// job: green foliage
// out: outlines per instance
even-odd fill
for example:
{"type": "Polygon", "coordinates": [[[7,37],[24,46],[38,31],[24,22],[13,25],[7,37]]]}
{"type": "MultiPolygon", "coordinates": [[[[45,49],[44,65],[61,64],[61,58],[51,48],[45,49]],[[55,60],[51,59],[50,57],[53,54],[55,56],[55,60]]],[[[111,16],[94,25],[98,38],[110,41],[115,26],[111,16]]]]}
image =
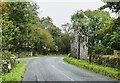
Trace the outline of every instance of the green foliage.
{"type": "Polygon", "coordinates": [[[93,64],[91,64],[86,61],[80,60],[70,57],[69,58],[68,56],[64,58],[64,62],[65,61],[76,66],[87,69],[87,70],[91,70],[92,71],[103,75],[108,76],[117,80],[119,80],[120,79],[119,76],[119,69],[107,67],[100,66],[93,64]]]}
{"type": "MultiPolygon", "coordinates": [[[[105,36],[104,37],[103,44],[107,47],[111,48],[115,50],[120,50],[120,46],[119,48],[120,44],[120,41],[119,43],[120,39],[120,28],[119,30],[120,24],[120,17],[117,18],[113,20],[112,21],[109,26],[103,29],[101,29],[101,32],[104,32],[105,36]]],[[[106,0],[104,1],[106,4],[98,9],[102,10],[106,8],[109,8],[111,10],[113,10],[111,11],[119,14],[120,8],[119,3],[120,5],[120,2],[107,2],[106,0]]]]}
{"type": "Polygon", "coordinates": [[[7,73],[8,72],[7,68],[8,70],[8,63],[10,60],[11,66],[12,69],[15,65],[15,61],[16,57],[12,54],[10,54],[12,53],[8,51],[4,51],[2,54],[2,60],[4,60],[2,63],[2,71],[3,73],[7,73]]]}
{"type": "MultiPolygon", "coordinates": [[[[120,25],[119,20],[120,22],[120,17],[119,17],[116,19],[111,18],[108,12],[96,10],[95,11],[91,11],[89,10],[85,11],[79,10],[81,11],[77,11],[71,18],[72,22],[72,27],[74,28],[79,27],[80,29],[80,34],[82,35],[86,35],[90,37],[88,38],[93,40],[89,41],[89,47],[95,51],[93,52],[98,54],[105,51],[104,49],[103,51],[104,47],[113,49],[114,50],[120,50],[120,28],[119,30],[120,25]],[[99,40],[101,40],[103,46],[99,45],[98,45],[99,40]]],[[[120,2],[115,2],[113,5],[111,1],[109,4],[108,2],[106,7],[110,7],[111,5],[111,9],[115,11],[116,12],[118,12],[119,9],[116,7],[114,7],[115,5],[118,6],[118,3],[120,2]]]]}
{"type": "Polygon", "coordinates": [[[12,52],[6,51],[5,50],[2,54],[2,58],[6,59],[10,59],[10,57],[14,56],[10,53],[12,52]]]}
{"type": "Polygon", "coordinates": [[[56,40],[54,40],[56,43],[56,47],[57,53],[63,53],[64,50],[63,50],[65,46],[62,40],[61,41],[62,38],[58,36],[58,37],[53,38],[56,40]]]}
{"type": "Polygon", "coordinates": [[[40,53],[41,51],[46,52],[50,51],[54,49],[55,49],[55,45],[54,40],[52,36],[46,29],[42,29],[42,27],[38,25],[43,24],[39,21],[41,21],[37,15],[37,11],[36,11],[38,8],[36,4],[37,3],[23,2],[9,2],[4,4],[9,4],[9,10],[5,12],[3,12],[2,21],[2,30],[3,46],[3,51],[6,50],[13,52],[19,52],[17,53],[24,51],[33,51],[33,53],[38,52],[40,53]],[[44,49],[42,48],[43,46],[47,48],[48,49],[44,49]]]}
{"type": "Polygon", "coordinates": [[[33,52],[33,56],[36,52],[38,53],[45,54],[51,52],[68,53],[70,49],[69,50],[70,45],[69,41],[70,43],[69,37],[67,40],[68,35],[64,34],[62,34],[61,30],[52,23],[52,19],[49,17],[44,17],[41,19],[37,16],[38,12],[37,13],[38,6],[35,4],[37,3],[29,2],[8,2],[3,4],[6,6],[2,9],[6,9],[7,7],[7,11],[3,11],[2,14],[3,12],[2,21],[3,19],[2,26],[2,30],[3,37],[2,35],[3,41],[3,51],[6,50],[13,52],[15,52],[19,53],[23,51],[31,51],[33,52]],[[65,49],[69,49],[65,51],[64,51],[65,49]],[[66,40],[68,41],[65,41],[66,40]]]}
{"type": "Polygon", "coordinates": [[[97,45],[93,47],[93,53],[97,54],[101,54],[102,52],[102,54],[106,53],[106,49],[107,50],[102,44],[97,44],[97,45]]]}
{"type": "Polygon", "coordinates": [[[56,47],[54,51],[53,49],[54,53],[58,53],[67,54],[70,52],[70,39],[72,31],[71,33],[72,30],[70,30],[71,26],[69,23],[62,25],[63,29],[64,27],[64,32],[66,33],[62,33],[60,29],[54,25],[53,26],[52,19],[49,17],[45,17],[47,18],[43,17],[40,21],[41,24],[39,25],[44,29],[45,29],[51,34],[54,39],[55,44],[56,46],[54,47],[56,47]]]}
{"type": "Polygon", "coordinates": [[[25,28],[22,26],[25,26],[26,23],[35,23],[35,19],[37,16],[37,11],[38,7],[36,3],[30,2],[8,2],[9,6],[10,4],[8,13],[10,18],[10,19],[14,21],[14,24],[18,26],[19,28],[20,26],[20,30],[25,28]]]}
{"type": "Polygon", "coordinates": [[[38,8],[36,4],[35,3],[25,2],[10,2],[6,3],[4,3],[9,5],[9,10],[5,12],[3,12],[3,16],[2,17],[3,21],[2,25],[3,23],[2,27],[3,41],[4,45],[3,50],[8,50],[14,52],[20,52],[24,50],[26,50],[30,51],[33,46],[31,47],[32,46],[28,45],[28,42],[30,45],[30,28],[28,28],[29,26],[29,24],[35,24],[38,19],[36,18],[37,16],[37,11],[36,11],[38,8]]]}
{"type": "Polygon", "coordinates": [[[92,33],[96,30],[98,30],[106,26],[108,26],[109,23],[111,18],[110,17],[109,13],[108,12],[96,10],[94,11],[89,10],[85,11],[79,10],[81,11],[78,11],[71,17],[72,25],[73,28],[77,27],[81,27],[81,33],[85,35],[88,35],[92,33]]]}
{"type": "Polygon", "coordinates": [[[61,39],[64,45],[64,48],[62,50],[64,54],[66,54],[70,53],[70,37],[69,33],[64,33],[61,39]]]}
{"type": "Polygon", "coordinates": [[[120,50],[120,41],[119,43],[120,39],[120,32],[114,32],[110,34],[108,33],[104,36],[103,45],[107,47],[111,48],[115,50],[120,50]]]}
{"type": "Polygon", "coordinates": [[[102,47],[97,45],[99,44],[99,42],[98,44],[99,40],[103,40],[104,35],[100,33],[98,33],[98,30],[103,29],[101,28],[106,27],[110,24],[111,18],[108,12],[104,11],[95,10],[93,11],[89,10],[85,11],[79,10],[81,11],[77,11],[71,18],[72,24],[72,28],[74,28],[76,30],[78,28],[80,29],[80,33],[81,37],[83,35],[85,35],[89,37],[89,45],[87,46],[91,47],[92,50],[92,48],[96,49],[96,52],[100,53],[101,51],[99,50],[102,50],[102,47]]]}
{"type": "Polygon", "coordinates": [[[19,45],[18,44],[20,34],[19,27],[15,27],[13,24],[12,20],[9,21],[9,18],[7,13],[5,13],[4,15],[3,13],[2,20],[2,45],[3,43],[2,47],[3,45],[3,50],[8,50],[14,52],[12,51],[17,51],[17,47],[15,47],[19,45]]]}
{"type": "Polygon", "coordinates": [[[62,28],[64,32],[61,36],[61,39],[64,46],[63,46],[62,50],[64,54],[69,54],[70,52],[70,43],[71,45],[70,40],[73,40],[74,38],[73,30],[71,29],[72,27],[70,23],[65,23],[67,24],[63,24],[62,27],[62,28]]]}
{"type": "Polygon", "coordinates": [[[9,81],[10,82],[11,80],[11,82],[12,83],[12,81],[17,81],[22,81],[24,74],[24,73],[26,69],[26,64],[23,62],[19,63],[21,64],[17,64],[16,63],[15,68],[12,69],[11,73],[6,73],[6,74],[1,76],[0,78],[2,78],[2,81],[7,82],[5,81],[9,81]]]}
{"type": "Polygon", "coordinates": [[[104,55],[100,54],[102,55],[93,55],[91,61],[92,59],[92,62],[97,64],[99,65],[103,65],[105,67],[120,68],[119,66],[120,64],[119,59],[120,61],[120,57],[118,56],[108,55],[104,55]]]}
{"type": "Polygon", "coordinates": [[[43,29],[34,25],[32,25],[31,30],[29,31],[31,31],[30,35],[31,47],[33,46],[33,50],[37,52],[40,52],[41,50],[45,52],[47,52],[53,49],[56,49],[54,48],[55,46],[54,40],[52,36],[48,31],[47,33],[46,29],[43,29]]]}
{"type": "Polygon", "coordinates": [[[65,23],[67,24],[63,24],[62,26],[64,33],[69,33],[71,35],[73,31],[71,28],[72,28],[72,25],[69,23],[65,23]]]}
{"type": "Polygon", "coordinates": [[[40,21],[41,24],[38,24],[42,27],[41,28],[45,29],[50,33],[52,34],[53,38],[57,37],[55,36],[60,36],[61,34],[61,30],[52,23],[52,19],[49,17],[45,17],[47,18],[43,17],[40,21]]]}
{"type": "Polygon", "coordinates": [[[114,49],[119,50],[120,50],[120,31],[119,33],[115,32],[114,31],[112,36],[111,34],[110,44],[109,42],[110,45],[109,46],[114,49]]]}
{"type": "Polygon", "coordinates": [[[116,2],[108,2],[105,0],[103,1],[108,4],[104,4],[106,5],[100,7],[99,9],[102,10],[106,8],[110,8],[108,9],[112,10],[112,12],[119,12],[120,8],[119,3],[120,5],[120,1],[116,2]]]}

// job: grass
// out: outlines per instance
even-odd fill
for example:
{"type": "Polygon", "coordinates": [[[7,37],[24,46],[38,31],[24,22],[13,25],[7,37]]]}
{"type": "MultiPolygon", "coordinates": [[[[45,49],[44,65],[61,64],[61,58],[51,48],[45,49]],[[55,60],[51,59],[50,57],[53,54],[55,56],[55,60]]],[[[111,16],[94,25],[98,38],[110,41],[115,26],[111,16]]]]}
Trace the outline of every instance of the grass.
{"type": "Polygon", "coordinates": [[[35,56],[25,56],[20,58],[27,58],[40,57],[46,57],[59,56],[63,56],[64,57],[68,55],[39,55],[35,56]]]}
{"type": "Polygon", "coordinates": [[[106,76],[110,77],[117,80],[120,80],[120,74],[119,69],[115,68],[105,67],[99,65],[91,64],[90,63],[86,61],[80,60],[70,57],[66,56],[64,59],[64,61],[79,67],[92,71],[103,75],[106,76]]]}
{"type": "MultiPolygon", "coordinates": [[[[22,62],[18,64],[16,63],[15,67],[11,70],[11,73],[6,73],[6,74],[1,76],[0,79],[0,81],[3,80],[1,81],[6,82],[10,81],[8,82],[17,81],[22,81],[23,77],[24,77],[24,73],[26,69],[26,64],[23,62],[22,62]]],[[[0,83],[1,83],[2,82],[0,82],[0,83]]]]}
{"type": "Polygon", "coordinates": [[[119,57],[120,55],[105,55],[108,56],[119,57]]]}

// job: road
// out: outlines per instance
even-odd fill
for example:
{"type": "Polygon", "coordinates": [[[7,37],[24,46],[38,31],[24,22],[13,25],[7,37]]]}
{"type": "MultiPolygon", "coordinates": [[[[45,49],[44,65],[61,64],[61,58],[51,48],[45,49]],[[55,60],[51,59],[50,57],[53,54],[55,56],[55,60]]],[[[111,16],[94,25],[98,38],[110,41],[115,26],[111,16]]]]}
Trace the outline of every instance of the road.
{"type": "MultiPolygon", "coordinates": [[[[37,57],[39,58],[34,58],[29,60],[29,63],[27,63],[27,68],[23,79],[23,83],[25,81],[39,81],[37,82],[42,81],[70,81],[68,82],[77,81],[97,81],[96,83],[98,83],[98,81],[110,81],[110,82],[107,83],[111,83],[111,81],[113,82],[113,81],[117,81],[113,79],[105,76],[100,75],[90,71],[77,67],[71,64],[69,64],[63,61],[63,58],[65,57],[37,57]]],[[[114,82],[115,83],[117,82],[114,82]]]]}

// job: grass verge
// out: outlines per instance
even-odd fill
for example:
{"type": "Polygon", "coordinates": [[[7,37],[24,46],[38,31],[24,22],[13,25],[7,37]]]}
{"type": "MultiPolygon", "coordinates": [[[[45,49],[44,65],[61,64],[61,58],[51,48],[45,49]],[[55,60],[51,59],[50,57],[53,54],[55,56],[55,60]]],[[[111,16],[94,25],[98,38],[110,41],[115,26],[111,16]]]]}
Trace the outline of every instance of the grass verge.
{"type": "MultiPolygon", "coordinates": [[[[11,73],[6,73],[6,74],[1,76],[0,78],[1,80],[0,81],[7,82],[7,81],[11,82],[9,81],[22,81],[23,77],[24,77],[24,73],[26,69],[26,64],[23,62],[22,62],[18,64],[16,63],[15,67],[11,70],[11,73]]],[[[0,82],[0,83],[1,83],[2,82],[0,82]]]]}
{"type": "Polygon", "coordinates": [[[60,56],[64,57],[68,55],[39,55],[35,56],[25,56],[20,58],[27,58],[40,57],[49,57],[56,56],[60,56]]]}
{"type": "Polygon", "coordinates": [[[79,67],[92,71],[103,75],[106,76],[110,77],[117,80],[120,80],[120,71],[119,73],[120,70],[115,68],[105,67],[99,65],[91,64],[88,62],[83,60],[79,60],[71,57],[66,56],[64,59],[64,61],[70,63],[68,64],[72,64],[79,67]]]}

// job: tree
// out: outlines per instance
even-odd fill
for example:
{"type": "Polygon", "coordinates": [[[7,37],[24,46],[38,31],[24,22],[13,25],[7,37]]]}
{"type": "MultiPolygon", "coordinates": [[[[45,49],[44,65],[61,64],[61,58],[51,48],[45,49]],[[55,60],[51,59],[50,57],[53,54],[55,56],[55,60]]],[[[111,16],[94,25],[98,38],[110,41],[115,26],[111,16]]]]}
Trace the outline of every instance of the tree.
{"type": "Polygon", "coordinates": [[[61,30],[52,23],[52,19],[49,17],[45,17],[47,18],[43,17],[40,22],[41,23],[41,27],[44,29],[45,29],[52,34],[53,38],[57,36],[60,36],[61,32],[61,30]]]}
{"type": "Polygon", "coordinates": [[[104,10],[102,9],[109,8],[111,10],[113,11],[111,12],[116,12],[114,13],[118,14],[118,18],[113,21],[115,23],[111,25],[114,27],[120,27],[120,1],[116,2],[109,2],[109,0],[102,0],[107,4],[99,8],[99,10],[104,10]]]}
{"type": "Polygon", "coordinates": [[[63,33],[61,38],[63,42],[64,46],[63,51],[64,54],[69,54],[70,52],[70,43],[71,45],[70,40],[73,40],[73,36],[72,38],[73,34],[73,29],[71,29],[72,27],[70,23],[65,23],[67,24],[63,24],[62,26],[64,33],[63,33]]]}
{"type": "Polygon", "coordinates": [[[3,44],[3,50],[8,50],[14,52],[29,51],[33,51],[34,54],[36,52],[41,53],[42,50],[44,52],[42,53],[48,52],[55,49],[55,45],[54,40],[52,36],[46,29],[42,29],[40,25],[39,27],[40,20],[41,21],[37,15],[37,6],[36,4],[32,4],[28,2],[22,2],[18,3],[11,2],[6,4],[9,4],[9,10],[5,12],[3,12],[2,19],[3,19],[2,24],[2,30],[3,44]]]}
{"type": "Polygon", "coordinates": [[[40,21],[40,27],[41,25],[42,29],[46,29],[48,33],[49,32],[51,34],[54,39],[55,44],[56,46],[55,45],[57,53],[63,53],[64,45],[62,39],[62,34],[61,29],[58,28],[60,27],[56,27],[52,22],[52,19],[49,17],[45,17],[47,18],[43,17],[40,21]]]}
{"type": "Polygon", "coordinates": [[[118,32],[114,32],[110,34],[108,33],[105,34],[104,39],[102,43],[102,44],[108,48],[110,48],[114,50],[120,50],[120,41],[119,43],[120,39],[120,32],[116,33],[118,32]]]}
{"type": "Polygon", "coordinates": [[[52,19],[49,17],[43,17],[41,20],[37,15],[37,10],[38,8],[36,4],[35,3],[25,2],[8,2],[4,4],[8,6],[6,7],[8,10],[3,12],[3,26],[2,31],[3,29],[2,35],[3,33],[3,39],[4,45],[3,50],[8,50],[14,52],[19,52],[17,53],[24,51],[31,51],[35,54],[36,52],[45,54],[46,53],[58,51],[60,53],[68,53],[70,49],[69,48],[70,44],[69,37],[70,37],[68,33],[63,34],[59,28],[60,27],[56,27],[52,22],[52,19]]]}
{"type": "Polygon", "coordinates": [[[13,25],[17,27],[19,27],[20,35],[21,33],[19,41],[20,45],[18,47],[19,49],[24,50],[26,49],[25,45],[27,44],[24,44],[29,42],[29,39],[28,41],[26,34],[27,36],[27,32],[28,28],[27,28],[29,23],[34,24],[35,24],[37,16],[37,11],[36,11],[38,7],[37,6],[35,3],[25,2],[8,2],[9,6],[9,11],[7,12],[9,17],[10,18],[8,19],[13,21],[13,25]]]}
{"type": "MultiPolygon", "coordinates": [[[[31,36],[31,42],[32,42],[32,44],[35,44],[33,45],[34,46],[34,51],[36,51],[40,53],[41,52],[41,49],[43,52],[47,52],[48,51],[48,49],[51,49],[51,50],[56,48],[54,48],[55,47],[54,39],[52,37],[52,35],[48,32],[46,30],[36,26],[36,25],[32,25],[32,28],[31,28],[32,30],[31,30],[32,31],[30,36],[31,36]],[[45,50],[44,48],[46,48],[45,50]],[[33,27],[35,27],[33,28],[33,27]],[[32,41],[33,41],[33,42],[32,41]]],[[[50,50],[49,50],[50,51],[50,50]]]]}
{"type": "Polygon", "coordinates": [[[81,30],[82,34],[87,35],[91,33],[93,33],[93,31],[98,30],[106,26],[108,26],[109,23],[111,18],[108,12],[95,10],[95,11],[88,10],[84,12],[81,10],[80,11],[76,11],[78,12],[74,14],[71,18],[71,19],[73,26],[72,25],[73,29],[75,27],[81,27],[82,32],[81,30]]]}
{"type": "Polygon", "coordinates": [[[63,24],[62,26],[64,33],[70,33],[68,34],[72,33],[73,33],[73,32],[72,28],[71,30],[72,26],[70,23],[65,23],[67,24],[63,24]]]}
{"type": "Polygon", "coordinates": [[[94,11],[89,10],[85,11],[79,10],[81,11],[78,11],[71,17],[72,25],[73,28],[78,27],[80,28],[80,31],[82,35],[90,36],[88,37],[92,39],[91,44],[93,47],[95,44],[95,42],[97,42],[101,39],[102,40],[103,35],[99,34],[101,35],[94,33],[97,31],[103,28],[103,27],[107,27],[109,25],[111,18],[108,12],[96,10],[94,11]]]}
{"type": "Polygon", "coordinates": [[[106,5],[100,7],[99,9],[102,10],[106,8],[110,8],[108,9],[112,10],[112,12],[116,12],[117,13],[118,12],[119,14],[120,10],[120,1],[116,2],[110,2],[110,0],[104,0],[102,1],[108,4],[104,4],[106,5]]]}
{"type": "Polygon", "coordinates": [[[1,14],[8,11],[9,10],[9,6],[11,6],[6,2],[4,2],[0,1],[0,14],[1,14]]]}
{"type": "Polygon", "coordinates": [[[3,18],[2,23],[2,44],[3,48],[2,46],[3,49],[1,50],[7,50],[13,52],[15,52],[19,50],[17,47],[18,45],[19,47],[19,42],[18,42],[20,38],[19,39],[20,35],[19,27],[14,26],[12,20],[9,21],[9,18],[6,12],[4,15],[3,13],[2,20],[3,18]]]}
{"type": "Polygon", "coordinates": [[[112,21],[109,25],[109,26],[104,28],[99,31],[101,32],[105,32],[102,34],[105,34],[103,42],[103,45],[109,48],[112,48],[114,50],[120,50],[120,46],[119,48],[120,44],[119,42],[120,40],[120,15],[119,17],[120,11],[120,1],[118,2],[109,2],[109,0],[106,1],[106,0],[103,1],[107,4],[103,6],[98,9],[102,10],[106,8],[110,8],[109,9],[113,11],[111,12],[114,12],[118,14],[118,18],[112,20],[112,21]]]}

